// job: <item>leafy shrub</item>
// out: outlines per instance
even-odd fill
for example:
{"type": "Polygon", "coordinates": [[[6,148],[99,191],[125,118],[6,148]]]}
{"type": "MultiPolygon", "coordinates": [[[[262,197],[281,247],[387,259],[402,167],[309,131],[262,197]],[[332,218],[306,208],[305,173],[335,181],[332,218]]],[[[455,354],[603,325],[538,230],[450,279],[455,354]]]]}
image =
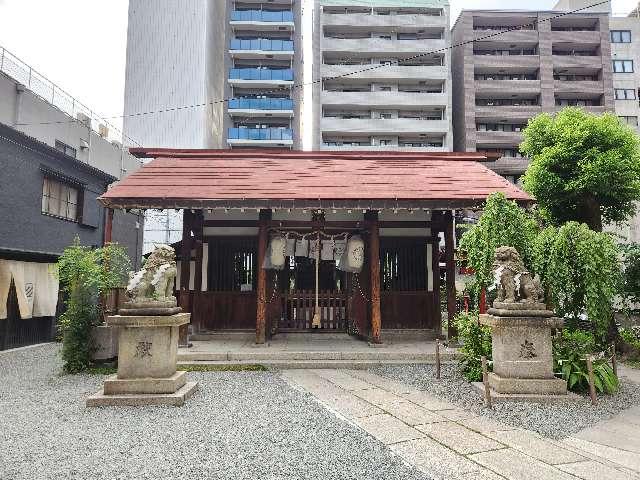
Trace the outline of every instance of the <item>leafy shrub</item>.
{"type": "MultiPolygon", "coordinates": [[[[587,355],[593,355],[597,349],[596,339],[592,333],[580,330],[572,330],[564,329],[561,336],[554,338],[553,345],[554,371],[562,373],[562,378],[567,381],[568,389],[575,392],[584,392],[589,390],[589,378],[586,359],[587,355]]],[[[613,393],[619,388],[619,381],[608,362],[608,357],[603,358],[597,358],[592,361],[594,373],[594,383],[597,391],[601,393],[613,393]]]]}
{"type": "Polygon", "coordinates": [[[625,245],[621,247],[624,259],[623,264],[624,268],[622,293],[628,302],[636,303],[640,303],[640,244],[634,242],[633,244],[625,245]]]}
{"type": "Polygon", "coordinates": [[[501,246],[510,246],[517,249],[526,265],[530,265],[533,243],[538,231],[537,223],[531,215],[521,208],[513,201],[508,200],[503,193],[494,193],[488,197],[482,214],[477,224],[471,227],[463,234],[460,244],[460,249],[467,258],[468,266],[475,271],[476,281],[475,286],[479,289],[488,287],[493,281],[493,268],[495,249],[501,246]]]}
{"type": "Polygon", "coordinates": [[[620,329],[620,336],[624,342],[631,346],[635,351],[636,356],[640,355],[640,326],[630,327],[632,328],[620,329]]]}
{"type": "Polygon", "coordinates": [[[455,317],[455,322],[462,345],[460,349],[461,357],[460,364],[463,374],[468,381],[482,381],[482,370],[481,357],[484,356],[491,360],[492,350],[491,329],[488,327],[480,325],[478,321],[478,315],[474,313],[461,313],[455,317]]]}
{"type": "Polygon", "coordinates": [[[58,261],[58,269],[61,287],[66,296],[66,310],[60,318],[59,326],[63,342],[62,354],[64,370],[69,373],[75,373],[86,370],[90,366],[93,347],[91,343],[91,328],[100,322],[101,316],[100,295],[110,289],[125,285],[130,263],[123,247],[111,244],[99,249],[81,246],[77,237],[74,244],[66,249],[58,261]]]}
{"type": "Polygon", "coordinates": [[[557,313],[562,317],[579,318],[585,313],[595,330],[600,342],[605,342],[613,321],[613,301],[619,290],[621,278],[619,249],[609,234],[592,231],[584,224],[570,222],[557,229],[550,226],[537,236],[533,249],[534,269],[541,277],[544,285],[549,293],[547,302],[552,303],[557,313]]]}

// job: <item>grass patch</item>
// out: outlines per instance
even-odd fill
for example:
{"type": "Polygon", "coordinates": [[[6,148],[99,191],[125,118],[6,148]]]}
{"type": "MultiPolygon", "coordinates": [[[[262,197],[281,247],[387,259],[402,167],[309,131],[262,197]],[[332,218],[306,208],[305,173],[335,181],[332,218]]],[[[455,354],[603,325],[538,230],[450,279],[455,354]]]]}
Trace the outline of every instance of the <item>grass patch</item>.
{"type": "MultiPolygon", "coordinates": [[[[220,365],[212,364],[204,364],[200,365],[194,364],[189,365],[178,365],[178,370],[181,370],[189,372],[221,372],[228,371],[232,372],[249,371],[268,371],[267,367],[259,364],[220,365]]],[[[86,370],[86,374],[97,375],[111,375],[117,373],[117,367],[105,365],[93,365],[86,370]]]]}
{"type": "Polygon", "coordinates": [[[111,375],[117,373],[117,367],[112,366],[100,365],[93,365],[87,369],[86,373],[93,375],[111,375]]]}
{"type": "Polygon", "coordinates": [[[628,360],[623,363],[627,366],[634,369],[640,369],[640,360],[628,360]]]}
{"type": "Polygon", "coordinates": [[[189,372],[214,372],[229,371],[233,372],[248,371],[267,371],[268,369],[264,365],[256,364],[223,365],[209,364],[204,364],[200,365],[194,364],[188,365],[178,365],[178,370],[183,370],[189,372]]]}

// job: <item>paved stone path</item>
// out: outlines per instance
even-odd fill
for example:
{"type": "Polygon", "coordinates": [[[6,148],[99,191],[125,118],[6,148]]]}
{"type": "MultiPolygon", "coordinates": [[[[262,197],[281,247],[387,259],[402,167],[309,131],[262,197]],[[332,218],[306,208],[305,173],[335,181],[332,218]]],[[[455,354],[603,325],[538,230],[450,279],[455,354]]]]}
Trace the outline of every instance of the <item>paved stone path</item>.
{"type": "Polygon", "coordinates": [[[365,371],[347,370],[289,370],[282,373],[290,383],[311,393],[318,401],[338,415],[360,427],[376,438],[405,460],[436,479],[471,480],[507,479],[511,480],[550,479],[617,480],[640,479],[640,407],[628,410],[609,420],[561,441],[548,440],[533,432],[504,425],[494,420],[464,410],[406,384],[365,371]]]}

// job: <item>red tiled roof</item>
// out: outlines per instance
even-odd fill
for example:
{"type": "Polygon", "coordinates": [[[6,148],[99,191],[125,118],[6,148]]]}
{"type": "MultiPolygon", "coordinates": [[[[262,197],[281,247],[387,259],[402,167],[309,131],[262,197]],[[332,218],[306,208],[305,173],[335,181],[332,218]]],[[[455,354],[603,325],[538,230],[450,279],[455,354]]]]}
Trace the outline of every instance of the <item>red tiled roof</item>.
{"type": "Polygon", "coordinates": [[[363,151],[335,152],[309,152],[262,150],[204,150],[130,149],[134,155],[155,159],[108,190],[100,199],[106,206],[117,208],[208,208],[228,206],[265,207],[273,205],[285,206],[364,207],[389,208],[406,206],[439,208],[470,207],[480,204],[493,192],[502,191],[508,198],[528,203],[532,199],[524,192],[480,163],[487,160],[486,156],[476,153],[374,152],[363,151]]]}

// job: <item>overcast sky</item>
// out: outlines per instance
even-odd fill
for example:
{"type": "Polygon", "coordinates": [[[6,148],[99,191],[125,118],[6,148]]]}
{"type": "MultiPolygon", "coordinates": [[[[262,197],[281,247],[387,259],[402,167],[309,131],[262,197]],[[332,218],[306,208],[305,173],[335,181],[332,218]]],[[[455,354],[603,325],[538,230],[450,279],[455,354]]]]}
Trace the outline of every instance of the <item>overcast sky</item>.
{"type": "MultiPolygon", "coordinates": [[[[0,46],[7,49],[62,88],[98,113],[105,116],[120,115],[123,109],[123,102],[128,0],[0,0],[0,46]]],[[[453,0],[451,10],[452,22],[462,8],[514,8],[514,0],[453,0]]],[[[518,9],[549,9],[555,4],[555,0],[522,0],[516,4],[518,9]]],[[[614,13],[623,14],[635,7],[636,0],[613,0],[614,13]]]]}

